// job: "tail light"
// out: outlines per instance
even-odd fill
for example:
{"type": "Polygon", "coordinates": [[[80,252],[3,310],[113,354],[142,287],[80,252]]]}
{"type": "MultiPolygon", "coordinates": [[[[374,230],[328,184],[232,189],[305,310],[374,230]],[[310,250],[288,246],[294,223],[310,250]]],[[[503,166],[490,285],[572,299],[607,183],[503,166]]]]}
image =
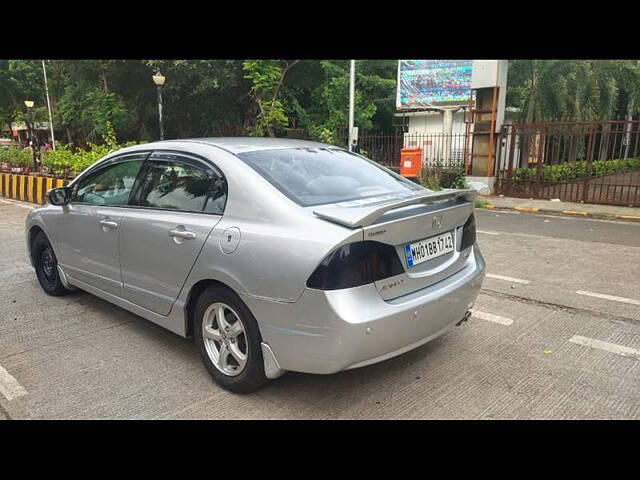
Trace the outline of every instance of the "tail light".
{"type": "Polygon", "coordinates": [[[464,250],[472,246],[476,241],[476,230],[474,214],[471,215],[466,222],[463,227],[462,239],[461,242],[460,251],[464,250]]]}
{"type": "Polygon", "coordinates": [[[327,255],[309,278],[306,285],[310,288],[325,290],[333,290],[353,287],[375,282],[405,272],[394,247],[390,245],[372,241],[362,241],[345,245],[327,255]]]}

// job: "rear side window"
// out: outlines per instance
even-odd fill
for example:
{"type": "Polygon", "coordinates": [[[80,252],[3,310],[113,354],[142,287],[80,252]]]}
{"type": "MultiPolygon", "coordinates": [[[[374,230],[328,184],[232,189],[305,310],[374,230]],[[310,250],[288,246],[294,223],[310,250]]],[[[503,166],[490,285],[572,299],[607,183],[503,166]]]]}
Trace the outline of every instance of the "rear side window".
{"type": "Polygon", "coordinates": [[[294,148],[243,153],[238,156],[282,192],[301,206],[309,206],[353,200],[384,194],[407,192],[421,189],[416,184],[383,169],[373,162],[344,150],[329,148],[294,148]]]}
{"type": "Polygon", "coordinates": [[[135,204],[144,207],[191,212],[202,212],[218,214],[222,214],[225,206],[227,190],[226,183],[222,175],[210,168],[179,155],[167,154],[154,154],[147,162],[143,173],[139,192],[136,196],[135,204]]]}

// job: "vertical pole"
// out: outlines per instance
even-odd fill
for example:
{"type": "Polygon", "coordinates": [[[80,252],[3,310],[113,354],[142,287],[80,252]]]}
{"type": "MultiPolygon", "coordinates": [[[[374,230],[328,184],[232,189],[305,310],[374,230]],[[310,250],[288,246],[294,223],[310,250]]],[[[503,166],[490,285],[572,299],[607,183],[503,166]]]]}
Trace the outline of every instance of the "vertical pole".
{"type": "Polygon", "coordinates": [[[34,171],[38,171],[38,166],[36,156],[35,143],[33,131],[33,122],[32,109],[27,106],[27,118],[29,137],[32,151],[33,161],[33,165],[34,171]]]}
{"type": "Polygon", "coordinates": [[[354,111],[355,82],[355,61],[350,59],[350,74],[349,107],[349,120],[348,143],[348,147],[349,151],[353,151],[354,145],[353,145],[354,111]]]}
{"type": "Polygon", "coordinates": [[[591,126],[591,128],[585,161],[585,177],[583,185],[582,203],[588,203],[588,199],[589,182],[592,172],[592,160],[594,155],[595,145],[595,139],[597,124],[593,123],[591,126]]]}
{"type": "Polygon", "coordinates": [[[465,134],[464,158],[465,166],[465,174],[470,176],[471,172],[471,160],[473,148],[472,134],[472,130],[471,130],[475,115],[473,111],[474,106],[473,103],[473,93],[471,93],[468,101],[468,105],[467,109],[469,117],[467,118],[465,134]]]}
{"type": "Polygon", "coordinates": [[[159,84],[157,87],[158,104],[159,114],[159,124],[160,136],[160,140],[164,140],[164,128],[163,123],[162,98],[162,94],[161,90],[162,88],[159,84]]]}
{"type": "Polygon", "coordinates": [[[493,172],[493,159],[495,151],[495,145],[494,134],[496,119],[496,111],[497,93],[498,87],[493,87],[492,106],[491,113],[491,117],[489,137],[488,159],[487,166],[487,177],[492,176],[493,172]]]}
{"type": "Polygon", "coordinates": [[[542,176],[541,177],[542,167],[543,153],[540,152],[543,147],[543,126],[539,129],[532,129],[531,132],[534,136],[534,140],[536,161],[536,180],[534,188],[535,197],[539,199],[542,176]]]}
{"type": "Polygon", "coordinates": [[[632,125],[633,115],[632,117],[633,105],[633,101],[630,99],[627,108],[627,116],[625,124],[624,145],[625,143],[624,155],[624,159],[628,158],[628,155],[630,146],[632,125]]]}
{"type": "Polygon", "coordinates": [[[49,93],[48,86],[46,71],[45,61],[42,60],[43,71],[44,77],[45,89],[47,102],[49,118],[51,136],[52,140],[52,147],[55,151],[55,139],[52,118],[52,114],[51,110],[49,93]]]}
{"type": "Polygon", "coordinates": [[[510,139],[509,140],[509,152],[507,168],[507,189],[506,194],[508,195],[512,193],[512,182],[513,170],[515,159],[514,157],[516,141],[517,133],[517,128],[512,124],[511,129],[506,138],[510,139]]]}
{"type": "Polygon", "coordinates": [[[452,140],[453,126],[454,110],[450,109],[445,109],[443,112],[443,125],[444,137],[443,154],[442,156],[446,166],[450,166],[451,156],[451,144],[452,140]]]}

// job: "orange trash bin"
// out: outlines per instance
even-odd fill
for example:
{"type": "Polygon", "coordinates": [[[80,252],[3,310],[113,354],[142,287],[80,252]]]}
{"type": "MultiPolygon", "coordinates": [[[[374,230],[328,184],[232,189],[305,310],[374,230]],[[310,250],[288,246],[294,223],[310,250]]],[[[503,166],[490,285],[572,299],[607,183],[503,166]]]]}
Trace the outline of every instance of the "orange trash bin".
{"type": "Polygon", "coordinates": [[[410,178],[415,178],[419,176],[422,165],[422,148],[403,148],[401,151],[400,174],[405,177],[410,178]]]}

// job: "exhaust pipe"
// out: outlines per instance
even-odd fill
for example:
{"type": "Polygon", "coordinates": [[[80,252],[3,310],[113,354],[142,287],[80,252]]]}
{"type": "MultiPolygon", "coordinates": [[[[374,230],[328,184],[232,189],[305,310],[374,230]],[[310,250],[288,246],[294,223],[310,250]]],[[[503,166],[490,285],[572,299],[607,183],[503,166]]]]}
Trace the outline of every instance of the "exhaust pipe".
{"type": "Polygon", "coordinates": [[[461,320],[457,323],[454,325],[458,326],[463,325],[461,324],[465,322],[468,320],[471,315],[471,311],[467,311],[461,320]]]}

